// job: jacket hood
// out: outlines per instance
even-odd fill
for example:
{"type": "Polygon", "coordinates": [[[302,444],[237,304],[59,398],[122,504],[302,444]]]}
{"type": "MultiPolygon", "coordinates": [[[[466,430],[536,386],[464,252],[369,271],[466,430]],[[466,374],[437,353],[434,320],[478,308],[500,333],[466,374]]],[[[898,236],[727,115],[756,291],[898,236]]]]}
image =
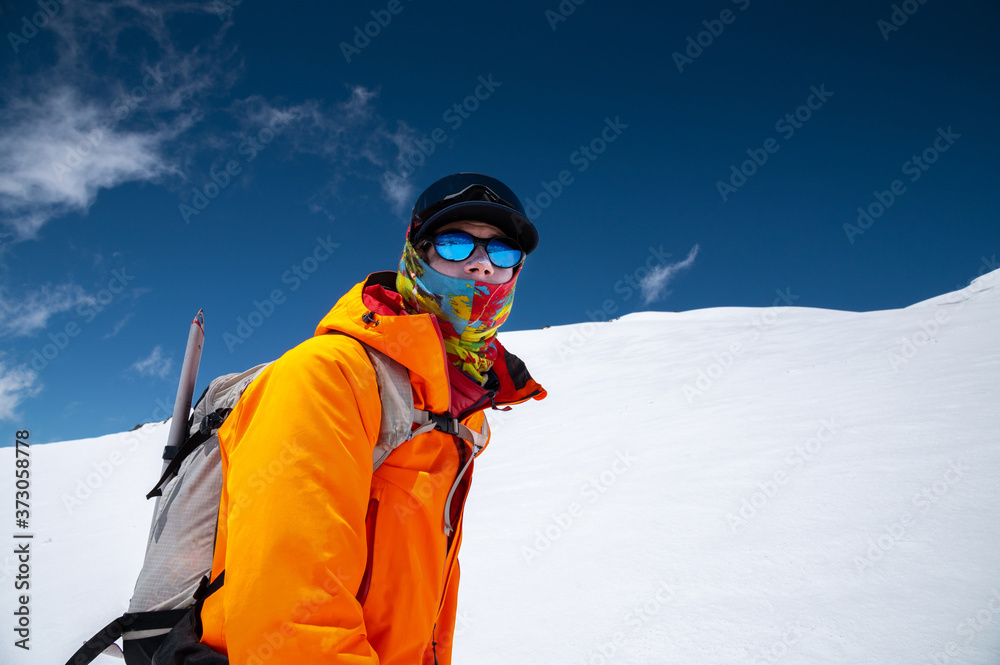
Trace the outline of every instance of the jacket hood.
{"type": "MultiPolygon", "coordinates": [[[[389,356],[408,369],[414,394],[415,407],[440,413],[449,412],[452,405],[452,373],[445,352],[443,338],[435,317],[430,314],[406,314],[401,312],[401,300],[395,289],[396,271],[374,272],[343,296],[317,326],[315,335],[324,335],[332,331],[346,334],[389,356]]],[[[497,339],[500,353],[491,370],[497,380],[482,391],[488,398],[482,406],[514,404],[531,399],[542,399],[547,395],[543,387],[532,379],[523,362],[503,348],[497,339]]]]}

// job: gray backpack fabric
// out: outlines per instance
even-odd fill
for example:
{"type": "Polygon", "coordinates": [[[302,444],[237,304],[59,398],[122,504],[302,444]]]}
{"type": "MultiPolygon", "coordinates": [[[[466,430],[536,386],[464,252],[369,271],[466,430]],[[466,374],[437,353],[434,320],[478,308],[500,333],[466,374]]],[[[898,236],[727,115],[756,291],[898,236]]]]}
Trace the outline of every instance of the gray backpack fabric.
{"type": "MultiPolygon", "coordinates": [[[[195,406],[189,424],[189,436],[178,450],[163,453],[170,461],[160,480],[146,498],[160,497],[148,539],[145,559],[127,612],[92,638],[68,661],[67,665],[86,665],[122,636],[126,665],[151,665],[153,654],[167,635],[202,600],[222,585],[224,572],[209,586],[222,486],[221,456],[217,432],[247,387],[270,363],[266,363],[240,373],[221,376],[213,380],[195,406]]],[[[477,453],[489,431],[473,432],[448,414],[436,414],[415,409],[407,369],[384,354],[362,344],[375,370],[382,408],[379,438],[373,452],[373,471],[399,446],[417,435],[432,429],[440,429],[470,441],[477,453]]]]}
{"type": "MultiPolygon", "coordinates": [[[[181,463],[166,470],[162,479],[146,498],[161,496],[157,506],[147,544],[146,555],[128,609],[129,613],[149,612],[184,608],[194,604],[194,595],[203,577],[210,572],[215,542],[215,537],[222,484],[221,457],[217,431],[248,385],[270,363],[266,363],[240,373],[221,376],[213,380],[194,408],[185,445],[191,452],[179,451],[174,458],[181,463]]],[[[148,637],[147,631],[129,631],[123,636],[127,640],[148,637]]]]}

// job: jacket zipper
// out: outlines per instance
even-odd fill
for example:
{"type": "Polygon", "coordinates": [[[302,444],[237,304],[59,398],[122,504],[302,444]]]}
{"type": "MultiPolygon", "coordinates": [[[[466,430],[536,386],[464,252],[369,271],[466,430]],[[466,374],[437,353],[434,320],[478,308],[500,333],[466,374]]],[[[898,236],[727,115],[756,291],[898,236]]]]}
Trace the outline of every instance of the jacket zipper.
{"type": "Polygon", "coordinates": [[[379,503],[377,498],[371,498],[369,502],[366,517],[366,531],[367,547],[366,566],[362,580],[356,598],[361,605],[364,605],[366,599],[370,589],[373,565],[375,528],[379,503]]]}
{"type": "Polygon", "coordinates": [[[496,390],[490,390],[481,398],[475,403],[460,414],[458,415],[457,419],[461,421],[463,420],[473,413],[485,407],[487,403],[493,405],[496,394],[496,390]]]}
{"type": "Polygon", "coordinates": [[[539,394],[539,389],[533,392],[516,401],[500,402],[495,402],[497,391],[493,390],[459,415],[458,420],[463,420],[474,412],[484,408],[487,402],[494,409],[499,410],[509,410],[509,408],[503,409],[499,409],[498,406],[510,407],[508,406],[525,402],[539,394]]]}

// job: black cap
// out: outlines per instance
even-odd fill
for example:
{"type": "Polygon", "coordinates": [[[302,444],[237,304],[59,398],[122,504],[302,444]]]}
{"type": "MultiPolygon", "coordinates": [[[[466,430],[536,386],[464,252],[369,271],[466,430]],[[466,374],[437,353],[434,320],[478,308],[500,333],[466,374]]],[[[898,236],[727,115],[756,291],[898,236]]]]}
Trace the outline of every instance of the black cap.
{"type": "Polygon", "coordinates": [[[418,198],[412,212],[408,238],[413,242],[429,235],[442,226],[453,221],[468,220],[485,222],[493,225],[518,242],[525,255],[531,252],[538,246],[538,232],[526,215],[522,205],[512,190],[498,180],[478,173],[457,173],[440,179],[428,187],[418,198]]]}

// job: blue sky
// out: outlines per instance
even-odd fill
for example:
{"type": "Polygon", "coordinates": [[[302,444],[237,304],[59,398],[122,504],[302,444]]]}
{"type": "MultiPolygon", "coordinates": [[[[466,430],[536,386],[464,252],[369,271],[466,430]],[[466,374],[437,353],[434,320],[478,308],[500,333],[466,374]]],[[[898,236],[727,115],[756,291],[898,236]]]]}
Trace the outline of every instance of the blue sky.
{"type": "Polygon", "coordinates": [[[453,171],[482,171],[509,183],[535,215],[542,242],[525,267],[507,329],[529,329],[639,311],[781,304],[852,310],[897,308],[961,287],[996,264],[1000,233],[996,179],[1000,6],[986,1],[796,3],[722,0],[710,3],[560,2],[443,5],[415,2],[265,4],[252,2],[66,2],[0,2],[0,415],[10,432],[28,427],[37,442],[95,436],[168,415],[190,319],[204,307],[207,337],[198,390],[209,378],[272,359],[311,334],[317,322],[345,291],[372,271],[396,267],[411,202],[425,185],[453,171]]]}

